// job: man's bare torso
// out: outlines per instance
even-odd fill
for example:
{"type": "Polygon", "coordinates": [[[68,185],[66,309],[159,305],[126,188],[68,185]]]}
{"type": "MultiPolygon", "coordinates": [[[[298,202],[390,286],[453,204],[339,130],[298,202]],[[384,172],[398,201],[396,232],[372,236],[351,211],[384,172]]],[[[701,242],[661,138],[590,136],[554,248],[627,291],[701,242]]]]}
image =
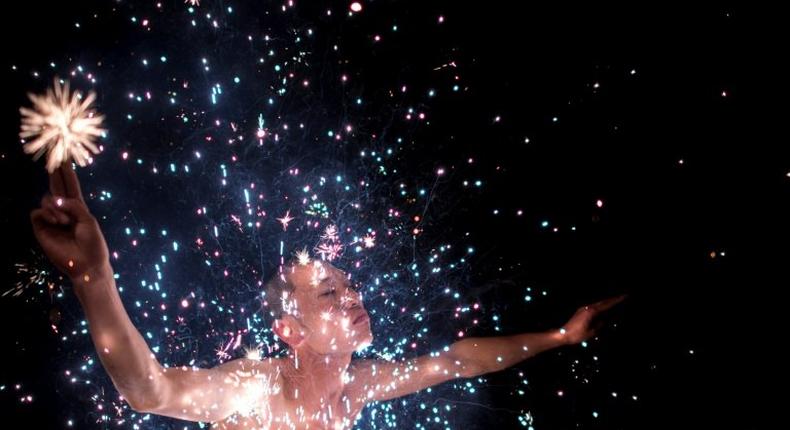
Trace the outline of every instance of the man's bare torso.
{"type": "Polygon", "coordinates": [[[284,376],[276,370],[284,359],[273,359],[266,364],[272,376],[270,382],[272,391],[261,398],[252,411],[245,413],[236,413],[222,421],[213,423],[212,429],[221,430],[268,430],[327,429],[331,430],[350,429],[359,413],[365,405],[359,389],[353,384],[346,385],[340,399],[333,404],[316,402],[307,402],[294,399],[291,392],[287,397],[284,390],[279,388],[283,386],[284,376]]]}

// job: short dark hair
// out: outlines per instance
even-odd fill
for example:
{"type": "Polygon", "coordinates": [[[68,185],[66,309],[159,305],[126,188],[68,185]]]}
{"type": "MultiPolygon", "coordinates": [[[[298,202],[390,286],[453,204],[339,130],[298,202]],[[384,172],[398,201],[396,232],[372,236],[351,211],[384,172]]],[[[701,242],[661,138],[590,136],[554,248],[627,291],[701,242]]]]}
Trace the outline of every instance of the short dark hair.
{"type": "Polygon", "coordinates": [[[291,258],[282,265],[278,266],[268,280],[264,285],[265,299],[268,304],[270,315],[276,320],[282,318],[286,313],[283,304],[283,295],[286,294],[290,295],[295,289],[295,287],[287,275],[293,265],[297,264],[296,258],[291,258]]]}

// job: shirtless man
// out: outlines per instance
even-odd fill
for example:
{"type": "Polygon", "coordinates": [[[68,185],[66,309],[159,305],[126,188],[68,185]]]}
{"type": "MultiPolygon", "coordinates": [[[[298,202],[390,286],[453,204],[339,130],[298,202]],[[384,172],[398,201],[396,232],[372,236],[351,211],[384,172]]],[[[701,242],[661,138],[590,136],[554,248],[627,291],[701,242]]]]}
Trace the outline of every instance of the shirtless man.
{"type": "Polygon", "coordinates": [[[161,365],[129,318],[116,289],[107,246],[99,225],[86,206],[76,174],[70,165],[65,164],[50,175],[50,193],[43,197],[41,207],[30,212],[34,233],[46,255],[56,267],[70,278],[88,320],[90,333],[100,360],[117,389],[133,410],[191,421],[210,422],[216,429],[347,429],[352,427],[360,412],[367,403],[397,398],[455,378],[469,378],[505,369],[546,350],[582,342],[594,335],[594,318],[625,298],[616,297],[580,308],[563,328],[544,332],[485,338],[465,338],[437,353],[402,361],[371,359],[351,360],[353,352],[370,343],[372,339],[369,319],[359,293],[352,288],[347,274],[325,262],[294,259],[266,284],[266,295],[274,320],[273,330],[289,347],[287,357],[257,359],[239,358],[208,369],[188,367],[165,367],[161,365]]]}

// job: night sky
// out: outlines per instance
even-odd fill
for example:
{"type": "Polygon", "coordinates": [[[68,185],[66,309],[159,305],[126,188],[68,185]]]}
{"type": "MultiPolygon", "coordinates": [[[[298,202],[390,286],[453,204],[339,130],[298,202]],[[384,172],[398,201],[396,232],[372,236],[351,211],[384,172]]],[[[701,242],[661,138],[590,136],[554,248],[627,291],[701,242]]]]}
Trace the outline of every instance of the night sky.
{"type": "Polygon", "coordinates": [[[28,106],[27,92],[44,93],[56,76],[70,81],[74,89],[97,92],[96,109],[105,116],[102,152],[77,170],[88,205],[102,226],[126,309],[162,362],[210,367],[245,354],[243,349],[223,349],[239,333],[246,347],[274,345],[260,288],[280,259],[304,248],[317,253],[327,227],[336,226],[343,248],[334,262],[364,284],[375,340],[362,356],[409,357],[434,351],[462,337],[504,335],[559,327],[583,304],[625,292],[630,298],[610,315],[609,325],[590,344],[550,351],[507,370],[471,380],[455,380],[417,394],[366,408],[356,428],[526,428],[545,429],[760,428],[767,345],[782,337],[767,320],[766,294],[787,286],[781,277],[769,282],[768,269],[786,266],[788,251],[772,251],[786,242],[790,167],[776,140],[767,144],[743,119],[750,109],[742,79],[753,50],[743,10],[729,4],[696,8],[663,4],[645,8],[536,2],[364,1],[360,12],[351,12],[351,2],[202,1],[194,7],[179,0],[147,1],[19,2],[17,11],[6,11],[1,72],[5,88],[0,165],[4,185],[2,220],[7,246],[2,258],[0,405],[3,420],[29,423],[30,428],[201,428],[199,424],[137,414],[122,401],[97,359],[69,281],[55,272],[34,239],[28,215],[48,188],[44,163],[22,152],[19,106],[28,106]],[[285,230],[278,220],[287,213],[295,218],[285,230]]]}

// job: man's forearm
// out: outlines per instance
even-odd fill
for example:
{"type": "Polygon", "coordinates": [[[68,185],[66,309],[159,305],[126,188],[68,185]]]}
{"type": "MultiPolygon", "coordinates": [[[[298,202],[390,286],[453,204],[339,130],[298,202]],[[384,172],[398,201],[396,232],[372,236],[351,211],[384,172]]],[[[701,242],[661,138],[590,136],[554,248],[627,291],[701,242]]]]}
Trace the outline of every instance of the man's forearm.
{"type": "Polygon", "coordinates": [[[123,305],[114,281],[112,268],[109,263],[92,273],[85,273],[73,281],[75,293],[81,303],[87,318],[89,330],[100,360],[118,390],[133,407],[139,406],[149,396],[156,392],[161,366],[151,352],[146,342],[131,321],[123,305]]]}
{"type": "Polygon", "coordinates": [[[567,344],[560,330],[552,330],[547,332],[527,333],[509,336],[470,338],[458,341],[452,345],[449,352],[453,359],[459,362],[467,371],[465,376],[470,377],[498,371],[512,366],[541,352],[567,344]]]}

